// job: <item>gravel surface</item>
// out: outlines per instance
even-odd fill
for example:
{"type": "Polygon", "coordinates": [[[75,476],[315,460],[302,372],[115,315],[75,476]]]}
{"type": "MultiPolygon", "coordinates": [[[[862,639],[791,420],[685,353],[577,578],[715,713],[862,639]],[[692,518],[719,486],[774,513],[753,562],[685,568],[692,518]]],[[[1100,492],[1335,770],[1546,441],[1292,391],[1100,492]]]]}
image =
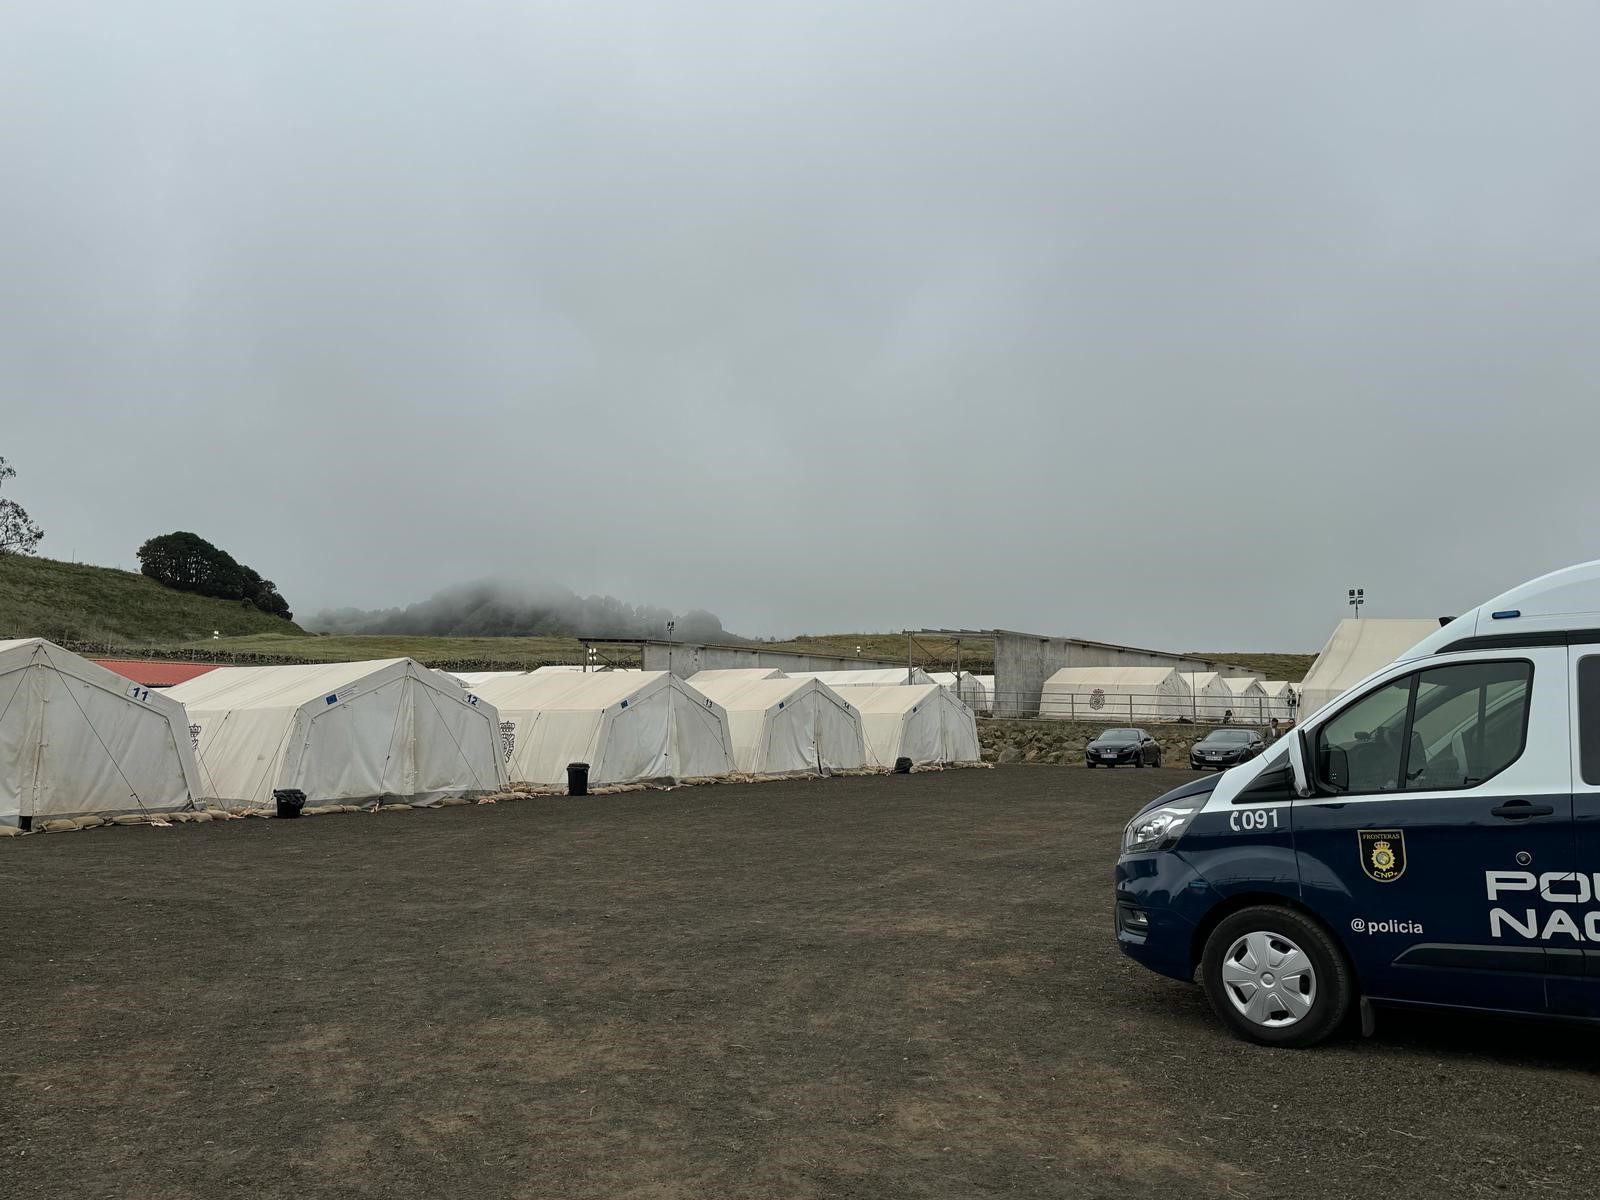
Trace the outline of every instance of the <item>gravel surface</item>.
{"type": "Polygon", "coordinates": [[[0,967],[0,1195],[61,1200],[101,1197],[663,1197],[1243,1196],[1266,1197],[1596,1195],[1600,1040],[1589,1028],[1380,1012],[1377,1036],[1301,1052],[1258,1049],[1229,1038],[1195,989],[1151,975],[1116,953],[1110,930],[1110,870],[1122,824],[1139,804],[1189,772],[1020,768],[716,787],[451,809],[39,836],[0,843],[0,908],[8,917],[0,967]]]}

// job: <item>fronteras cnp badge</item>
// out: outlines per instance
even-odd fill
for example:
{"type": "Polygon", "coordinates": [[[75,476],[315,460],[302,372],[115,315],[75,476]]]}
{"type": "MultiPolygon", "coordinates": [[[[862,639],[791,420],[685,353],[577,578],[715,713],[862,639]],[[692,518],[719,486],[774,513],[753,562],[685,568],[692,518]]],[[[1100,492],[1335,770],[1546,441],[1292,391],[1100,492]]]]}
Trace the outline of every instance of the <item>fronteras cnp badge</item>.
{"type": "Polygon", "coordinates": [[[1373,880],[1382,883],[1392,882],[1403,876],[1406,866],[1404,835],[1402,829],[1358,830],[1357,834],[1363,870],[1373,880]]]}

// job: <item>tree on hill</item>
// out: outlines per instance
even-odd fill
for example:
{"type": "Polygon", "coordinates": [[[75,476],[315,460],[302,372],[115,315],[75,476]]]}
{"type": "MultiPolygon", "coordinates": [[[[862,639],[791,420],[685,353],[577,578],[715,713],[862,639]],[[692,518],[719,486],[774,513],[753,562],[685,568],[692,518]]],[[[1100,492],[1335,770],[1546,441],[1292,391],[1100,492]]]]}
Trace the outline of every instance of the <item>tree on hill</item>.
{"type": "MultiPolygon", "coordinates": [[[[0,555],[14,553],[31,554],[43,536],[42,530],[19,504],[9,499],[0,499],[0,555]]],[[[0,456],[0,484],[16,476],[16,471],[0,456]]]]}
{"type": "Polygon", "coordinates": [[[288,620],[293,618],[287,602],[278,592],[275,584],[252,569],[239,563],[229,554],[192,532],[177,531],[148,539],[137,552],[143,574],[168,587],[223,599],[234,599],[288,620]]]}
{"type": "Polygon", "coordinates": [[[244,598],[262,611],[290,620],[293,615],[286,600],[278,591],[274,582],[265,579],[248,566],[241,566],[244,582],[244,598]]]}

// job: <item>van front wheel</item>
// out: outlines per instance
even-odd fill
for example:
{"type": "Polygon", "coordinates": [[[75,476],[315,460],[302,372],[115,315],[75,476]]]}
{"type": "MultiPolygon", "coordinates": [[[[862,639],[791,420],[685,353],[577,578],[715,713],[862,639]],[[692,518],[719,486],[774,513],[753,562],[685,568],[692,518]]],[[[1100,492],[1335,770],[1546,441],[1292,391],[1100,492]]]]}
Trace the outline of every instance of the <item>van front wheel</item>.
{"type": "Polygon", "coordinates": [[[1216,1015],[1239,1036],[1266,1046],[1308,1047],[1327,1038],[1345,1021],[1354,991],[1350,969],[1340,948],[1321,926],[1292,909],[1260,905],[1234,913],[1222,920],[1207,940],[1202,956],[1202,974],[1205,991],[1216,1015]]]}

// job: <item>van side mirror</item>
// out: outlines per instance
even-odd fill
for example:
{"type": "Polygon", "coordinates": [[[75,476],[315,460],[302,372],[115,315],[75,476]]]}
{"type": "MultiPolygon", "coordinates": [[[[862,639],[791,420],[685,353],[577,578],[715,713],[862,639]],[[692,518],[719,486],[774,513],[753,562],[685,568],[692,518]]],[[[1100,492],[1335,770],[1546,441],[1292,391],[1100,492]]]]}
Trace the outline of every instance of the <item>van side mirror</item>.
{"type": "Polygon", "coordinates": [[[1293,789],[1296,797],[1307,797],[1312,794],[1312,790],[1308,766],[1309,748],[1304,730],[1297,728],[1291,731],[1292,737],[1288,747],[1288,757],[1292,778],[1293,789]]]}

